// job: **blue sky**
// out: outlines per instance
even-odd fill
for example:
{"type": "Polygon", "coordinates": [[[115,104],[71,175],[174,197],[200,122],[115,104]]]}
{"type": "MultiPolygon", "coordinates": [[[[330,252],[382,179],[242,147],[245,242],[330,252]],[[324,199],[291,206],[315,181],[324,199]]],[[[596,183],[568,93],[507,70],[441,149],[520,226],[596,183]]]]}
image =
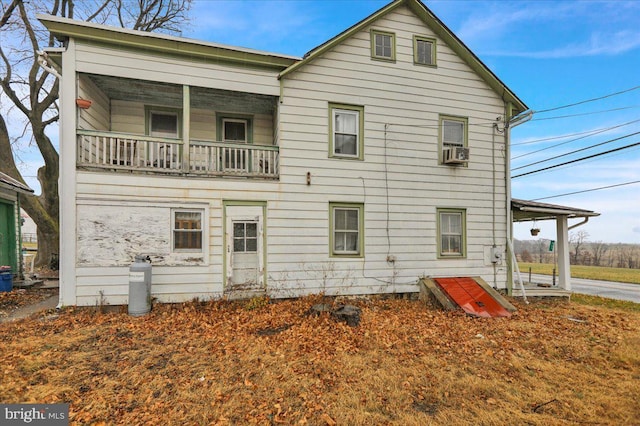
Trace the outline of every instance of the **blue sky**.
{"type": "MultiPolygon", "coordinates": [[[[534,111],[540,111],[607,95],[640,86],[640,2],[636,1],[428,1],[424,3],[534,111]]],[[[273,52],[300,56],[387,4],[383,1],[217,1],[195,0],[192,26],[183,36],[273,52]]],[[[519,174],[640,142],[640,122],[640,88],[621,94],[570,108],[534,114],[533,120],[512,130],[513,169],[601,143],[601,146],[515,170],[512,175],[519,174]],[[610,143],[606,141],[628,135],[633,135],[610,143]]],[[[515,198],[536,199],[636,181],[640,181],[640,145],[563,167],[512,179],[512,193],[515,198]]],[[[640,243],[640,182],[614,188],[546,199],[539,201],[599,211],[602,215],[576,230],[586,230],[591,241],[640,243]]],[[[540,238],[555,239],[555,222],[540,222],[535,225],[541,228],[540,238]]],[[[515,238],[530,239],[531,222],[515,226],[515,238]]]]}
{"type": "MultiPolygon", "coordinates": [[[[535,112],[636,88],[625,93],[573,107],[534,114],[533,120],[512,130],[513,168],[520,167],[600,143],[604,145],[554,160],[515,170],[514,175],[640,142],[640,119],[640,76],[640,1],[479,1],[452,0],[424,2],[482,61],[535,112]]],[[[384,6],[388,1],[347,1],[246,1],[194,0],[191,23],[182,35],[186,37],[273,52],[300,56],[384,6]]],[[[640,180],[640,146],[551,170],[513,179],[512,193],[515,198],[536,199],[640,180]]],[[[602,214],[577,230],[586,230],[591,241],[640,243],[640,182],[614,188],[546,199],[540,201],[594,210],[602,214]]],[[[555,239],[555,222],[540,222],[540,238],[555,239]]],[[[530,223],[515,226],[515,238],[530,239],[530,223]]],[[[37,162],[23,152],[25,175],[34,175],[33,168],[37,162]]],[[[38,187],[36,179],[30,178],[26,181],[34,188],[38,187]]]]}

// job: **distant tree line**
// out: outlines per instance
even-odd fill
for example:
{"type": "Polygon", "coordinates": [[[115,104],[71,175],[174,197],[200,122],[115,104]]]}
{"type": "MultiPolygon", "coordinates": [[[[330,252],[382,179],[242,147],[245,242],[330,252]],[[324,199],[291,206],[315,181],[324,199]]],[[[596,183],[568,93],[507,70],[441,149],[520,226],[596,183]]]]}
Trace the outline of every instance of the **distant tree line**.
{"type": "MultiPolygon", "coordinates": [[[[585,231],[581,230],[569,235],[570,261],[571,265],[580,265],[640,269],[640,245],[623,243],[607,243],[600,241],[588,241],[589,234],[585,231]]],[[[534,263],[554,263],[556,259],[557,247],[550,251],[550,240],[541,238],[534,240],[514,240],[514,250],[519,261],[534,263]]]]}

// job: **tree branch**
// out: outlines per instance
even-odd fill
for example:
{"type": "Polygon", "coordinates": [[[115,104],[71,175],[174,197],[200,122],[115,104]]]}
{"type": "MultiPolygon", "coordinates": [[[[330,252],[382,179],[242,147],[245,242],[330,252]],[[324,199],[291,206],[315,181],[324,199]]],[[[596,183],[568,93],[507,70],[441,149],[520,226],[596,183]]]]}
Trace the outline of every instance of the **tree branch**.
{"type": "Polygon", "coordinates": [[[7,8],[3,14],[2,18],[0,18],[0,28],[1,28],[5,25],[6,25],[10,18],[17,5],[20,0],[13,0],[12,2],[7,8]]]}

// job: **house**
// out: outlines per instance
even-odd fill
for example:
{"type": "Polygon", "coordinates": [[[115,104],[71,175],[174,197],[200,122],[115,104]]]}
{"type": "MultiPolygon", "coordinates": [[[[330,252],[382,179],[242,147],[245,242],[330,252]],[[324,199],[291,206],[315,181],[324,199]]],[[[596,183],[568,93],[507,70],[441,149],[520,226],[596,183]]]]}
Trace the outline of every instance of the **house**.
{"type": "Polygon", "coordinates": [[[1,172],[0,173],[0,266],[10,266],[12,273],[18,277],[22,277],[23,267],[21,253],[21,231],[20,200],[23,196],[33,194],[34,191],[26,185],[1,172]]]}
{"type": "Polygon", "coordinates": [[[509,132],[505,124],[528,108],[422,3],[416,0],[396,0],[299,58],[158,34],[145,33],[44,15],[38,17],[53,35],[64,40],[64,48],[49,49],[41,57],[45,67],[60,77],[61,305],[126,304],[130,265],[136,255],[149,255],[153,263],[152,293],[160,302],[267,294],[273,297],[289,297],[312,293],[349,294],[417,292],[418,277],[480,276],[496,288],[506,288],[509,275],[504,255],[510,231],[507,163],[509,132]]]}

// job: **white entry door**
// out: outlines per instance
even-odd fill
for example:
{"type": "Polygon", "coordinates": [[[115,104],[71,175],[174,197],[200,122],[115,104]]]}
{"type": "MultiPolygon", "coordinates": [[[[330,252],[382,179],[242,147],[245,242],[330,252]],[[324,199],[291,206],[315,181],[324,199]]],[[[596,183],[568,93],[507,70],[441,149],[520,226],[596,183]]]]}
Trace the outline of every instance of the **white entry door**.
{"type": "Polygon", "coordinates": [[[226,228],[227,280],[226,291],[239,290],[258,290],[264,288],[263,271],[263,210],[262,206],[226,206],[226,228]]]}

